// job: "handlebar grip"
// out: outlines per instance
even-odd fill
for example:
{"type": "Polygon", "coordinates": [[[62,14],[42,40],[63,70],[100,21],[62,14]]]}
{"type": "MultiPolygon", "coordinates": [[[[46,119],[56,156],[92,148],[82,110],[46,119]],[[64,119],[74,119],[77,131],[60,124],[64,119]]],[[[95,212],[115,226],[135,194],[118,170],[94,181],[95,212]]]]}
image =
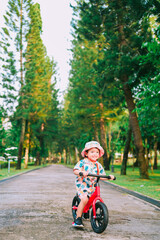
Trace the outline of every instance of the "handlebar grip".
{"type": "Polygon", "coordinates": [[[79,176],[83,176],[83,172],[79,172],[79,176]]]}
{"type": "MultiPolygon", "coordinates": [[[[106,176],[110,181],[111,177],[110,175],[109,175],[107,176],[106,176]]],[[[116,177],[114,176],[113,180],[116,180],[116,177]]]]}
{"type": "MultiPolygon", "coordinates": [[[[107,178],[110,180],[111,179],[110,174],[107,178]]],[[[116,179],[115,175],[113,180],[117,180],[116,179]]]]}

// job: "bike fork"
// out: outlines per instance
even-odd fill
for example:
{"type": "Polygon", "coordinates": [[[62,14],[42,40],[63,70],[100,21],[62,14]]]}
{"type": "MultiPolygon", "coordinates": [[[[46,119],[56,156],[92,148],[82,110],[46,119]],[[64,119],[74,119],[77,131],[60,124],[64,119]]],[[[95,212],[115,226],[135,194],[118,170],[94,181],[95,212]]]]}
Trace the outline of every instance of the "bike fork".
{"type": "Polygon", "coordinates": [[[93,202],[92,209],[93,207],[93,218],[96,218],[96,202],[99,201],[103,203],[104,203],[104,202],[101,197],[97,197],[93,202]]]}

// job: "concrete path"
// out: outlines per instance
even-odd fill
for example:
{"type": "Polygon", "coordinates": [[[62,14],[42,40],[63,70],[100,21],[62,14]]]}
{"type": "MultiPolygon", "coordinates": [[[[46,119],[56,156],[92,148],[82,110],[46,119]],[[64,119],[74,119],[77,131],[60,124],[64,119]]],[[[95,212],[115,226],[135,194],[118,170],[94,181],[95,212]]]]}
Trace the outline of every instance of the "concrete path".
{"type": "Polygon", "coordinates": [[[61,165],[52,165],[52,166],[27,173],[6,181],[0,183],[0,240],[72,240],[74,239],[79,240],[83,239],[92,240],[99,240],[103,239],[108,240],[139,240],[160,240],[160,209],[152,205],[120,191],[103,182],[100,183],[101,187],[101,195],[109,211],[109,224],[106,230],[101,234],[94,233],[92,229],[89,221],[84,221],[85,229],[81,230],[74,229],[71,225],[73,220],[71,210],[72,199],[75,194],[75,184],[74,186],[75,177],[72,170],[61,165]]]}

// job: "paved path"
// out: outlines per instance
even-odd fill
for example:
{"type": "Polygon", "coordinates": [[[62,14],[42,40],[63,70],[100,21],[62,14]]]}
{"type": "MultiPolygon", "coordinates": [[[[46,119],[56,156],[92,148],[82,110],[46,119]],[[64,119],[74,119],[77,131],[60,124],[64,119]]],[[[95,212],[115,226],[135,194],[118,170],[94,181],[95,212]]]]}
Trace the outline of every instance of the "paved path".
{"type": "Polygon", "coordinates": [[[139,240],[160,240],[160,213],[159,209],[134,197],[113,188],[109,185],[101,182],[101,195],[108,208],[110,216],[109,224],[106,230],[101,234],[94,233],[92,229],[89,221],[84,221],[85,229],[80,231],[71,226],[72,220],[71,207],[72,199],[75,194],[75,188],[74,183],[75,177],[71,169],[65,167],[60,165],[52,165],[52,166],[27,173],[6,181],[0,183],[0,240],[72,240],[74,239],[79,240],[83,239],[92,240],[99,240],[103,239],[108,240],[139,240]]]}

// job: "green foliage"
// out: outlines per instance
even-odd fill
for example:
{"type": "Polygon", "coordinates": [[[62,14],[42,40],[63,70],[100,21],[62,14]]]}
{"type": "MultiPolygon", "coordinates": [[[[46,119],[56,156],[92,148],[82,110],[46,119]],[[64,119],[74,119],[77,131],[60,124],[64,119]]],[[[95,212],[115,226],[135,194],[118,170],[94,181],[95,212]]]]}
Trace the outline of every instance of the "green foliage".
{"type": "Polygon", "coordinates": [[[6,142],[6,148],[15,147],[17,147],[17,149],[14,150],[14,154],[13,151],[11,155],[17,156],[18,155],[18,146],[20,138],[20,134],[21,130],[20,120],[17,120],[13,115],[10,119],[10,122],[11,126],[7,128],[6,133],[5,144],[6,142]]]}
{"type": "Polygon", "coordinates": [[[98,41],[80,41],[76,39],[73,42],[73,58],[71,62],[70,83],[67,95],[66,94],[65,100],[64,109],[62,113],[62,118],[63,129],[62,133],[63,139],[63,147],[67,148],[69,146],[74,150],[75,146],[81,151],[84,146],[85,142],[95,139],[96,135],[100,138],[100,122],[101,118],[105,119],[106,124],[115,120],[118,115],[121,111],[119,107],[121,104],[120,99],[123,100],[123,98],[120,90],[110,82],[106,75],[104,75],[104,64],[102,65],[104,56],[104,52],[99,51],[101,45],[102,50],[104,47],[103,37],[101,35],[98,41]]]}
{"type": "Polygon", "coordinates": [[[24,140],[24,145],[21,141],[22,149],[22,154],[24,154],[25,149],[27,146],[27,138],[29,133],[30,154],[36,155],[36,151],[41,151],[41,157],[45,157],[48,156],[48,151],[51,149],[52,141],[55,141],[57,135],[58,117],[58,111],[57,90],[55,90],[56,78],[56,65],[53,59],[50,59],[47,55],[45,47],[41,38],[42,28],[42,21],[40,11],[40,6],[38,3],[33,5],[31,0],[22,1],[16,0],[17,1],[9,0],[8,5],[8,10],[4,16],[5,22],[5,26],[2,30],[1,53],[0,58],[1,56],[3,70],[1,74],[2,78],[3,99],[5,99],[4,103],[9,115],[10,115],[11,128],[6,130],[5,141],[5,147],[9,147],[13,146],[18,147],[21,140],[21,129],[22,117],[26,126],[24,140]],[[54,74],[54,79],[51,78],[54,74]]]}
{"type": "MultiPolygon", "coordinates": [[[[4,16],[5,23],[5,27],[3,27],[1,32],[0,53],[0,57],[2,68],[0,77],[2,78],[2,96],[4,104],[5,109],[7,109],[9,115],[13,114],[15,107],[17,104],[20,85],[21,84],[20,73],[24,71],[24,66],[20,66],[19,61],[20,63],[20,49],[25,53],[26,41],[25,36],[28,30],[29,23],[28,20],[28,11],[30,6],[32,2],[32,0],[22,1],[22,7],[19,0],[9,0],[7,5],[8,10],[4,16]],[[19,24],[20,20],[20,15],[21,7],[23,8],[23,12],[24,16],[21,20],[21,24],[19,24]],[[21,41],[22,39],[23,45],[22,47],[21,41]]],[[[23,61],[24,63],[24,56],[23,61]]]]}
{"type": "Polygon", "coordinates": [[[147,73],[141,79],[139,87],[135,89],[135,94],[137,101],[137,110],[139,114],[140,124],[144,134],[145,138],[156,136],[156,139],[160,134],[160,125],[159,121],[160,111],[160,74],[159,70],[160,64],[160,48],[159,39],[160,41],[159,35],[157,39],[158,40],[154,39],[150,42],[146,42],[144,45],[147,49],[148,50],[147,54],[144,55],[140,57],[141,65],[142,67],[147,65],[150,64],[150,68],[147,73]]]}
{"type": "MultiPolygon", "coordinates": [[[[25,55],[26,61],[25,66],[26,70],[25,79],[25,85],[22,90],[24,94],[23,95],[21,100],[24,104],[25,108],[25,112],[24,113],[29,125],[32,142],[33,147],[41,151],[41,157],[48,156],[47,147],[46,145],[53,141],[57,133],[58,104],[57,97],[57,92],[55,89],[55,85],[56,81],[51,83],[52,76],[56,74],[56,64],[47,55],[46,50],[41,38],[42,28],[42,22],[40,12],[40,4],[34,4],[30,9],[29,15],[31,20],[30,27],[29,31],[27,35],[27,50],[25,55]]],[[[17,114],[22,115],[21,108],[19,108],[17,114]]]]}
{"type": "MultiPolygon", "coordinates": [[[[128,111],[123,111],[122,114],[117,117],[114,121],[109,124],[112,125],[107,127],[111,129],[108,131],[110,131],[112,135],[111,138],[112,136],[111,142],[111,146],[113,153],[117,152],[119,153],[123,152],[125,145],[126,138],[128,129],[129,120],[129,116],[128,111]]],[[[109,140],[109,135],[108,137],[108,142],[109,140]]]]}

